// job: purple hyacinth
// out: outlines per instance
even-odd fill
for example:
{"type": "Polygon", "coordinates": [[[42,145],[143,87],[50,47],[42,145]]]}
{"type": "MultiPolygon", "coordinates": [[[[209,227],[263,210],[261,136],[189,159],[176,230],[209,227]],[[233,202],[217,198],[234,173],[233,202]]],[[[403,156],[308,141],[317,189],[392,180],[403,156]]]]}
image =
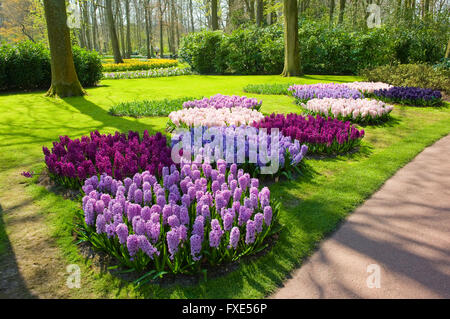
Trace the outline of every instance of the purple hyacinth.
{"type": "Polygon", "coordinates": [[[139,237],[138,235],[139,248],[152,259],[153,259],[153,255],[159,255],[159,254],[158,250],[154,247],[152,245],[144,235],[140,235],[139,237]]]}
{"type": "Polygon", "coordinates": [[[256,231],[259,233],[261,233],[263,228],[264,215],[260,213],[257,213],[254,218],[256,231]]]}
{"type": "Polygon", "coordinates": [[[104,214],[101,214],[97,216],[96,225],[96,232],[99,234],[104,233],[106,230],[106,221],[103,215],[104,214]]]}
{"type": "Polygon", "coordinates": [[[226,212],[223,218],[224,228],[225,231],[229,231],[231,229],[233,222],[233,214],[226,212]]]}
{"type": "Polygon", "coordinates": [[[128,236],[128,228],[126,224],[122,223],[121,223],[117,225],[116,229],[116,233],[119,239],[119,243],[122,244],[126,243],[128,236]]]}
{"type": "Polygon", "coordinates": [[[127,248],[130,255],[130,256],[134,256],[138,251],[139,247],[139,241],[138,236],[133,234],[134,235],[129,235],[126,242],[127,242],[127,248]]]}
{"type": "Polygon", "coordinates": [[[233,227],[230,233],[230,240],[229,245],[230,249],[232,246],[235,250],[237,248],[240,237],[240,231],[238,227],[233,227]]]}
{"type": "Polygon", "coordinates": [[[194,261],[197,261],[201,259],[201,255],[199,255],[201,251],[202,245],[202,237],[201,237],[197,234],[195,234],[190,237],[190,239],[191,255],[194,261]]]}
{"type": "Polygon", "coordinates": [[[246,236],[245,241],[247,245],[254,243],[256,236],[255,232],[256,228],[255,222],[251,219],[247,221],[246,228],[246,236]]]}
{"type": "Polygon", "coordinates": [[[173,229],[168,232],[167,231],[166,238],[167,242],[168,250],[171,255],[170,254],[170,259],[173,259],[174,255],[178,250],[178,248],[180,241],[179,235],[176,229],[173,229]]]}
{"type": "Polygon", "coordinates": [[[264,222],[268,227],[271,223],[272,219],[272,208],[270,206],[266,206],[265,208],[264,206],[264,222]]]}

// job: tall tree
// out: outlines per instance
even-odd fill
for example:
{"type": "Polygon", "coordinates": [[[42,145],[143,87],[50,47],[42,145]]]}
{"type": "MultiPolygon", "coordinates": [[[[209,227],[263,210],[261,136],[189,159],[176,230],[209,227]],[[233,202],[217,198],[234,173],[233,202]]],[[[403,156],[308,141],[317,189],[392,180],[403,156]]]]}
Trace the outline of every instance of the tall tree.
{"type": "Polygon", "coordinates": [[[218,4],[217,0],[211,0],[211,26],[212,30],[217,30],[219,29],[218,18],[218,4]]]}
{"type": "Polygon", "coordinates": [[[115,63],[123,63],[123,60],[120,52],[119,43],[117,36],[114,20],[112,8],[112,0],[105,0],[106,10],[106,15],[108,27],[114,58],[115,63]]]}
{"type": "Polygon", "coordinates": [[[264,13],[264,1],[262,0],[256,0],[256,22],[257,26],[261,27],[263,23],[264,13]]]}
{"type": "Polygon", "coordinates": [[[342,24],[344,19],[344,15],[346,3],[346,0],[340,0],[339,16],[338,20],[338,24],[342,24]]]}
{"type": "Polygon", "coordinates": [[[130,58],[132,52],[131,41],[131,34],[130,15],[130,0],[125,0],[125,4],[126,24],[126,57],[129,58],[130,58]]]}
{"type": "Polygon", "coordinates": [[[329,24],[332,25],[333,21],[335,6],[335,0],[330,0],[329,3],[330,1],[329,16],[329,24]]]}
{"type": "Polygon", "coordinates": [[[287,77],[301,75],[300,54],[298,35],[298,7],[297,0],[283,0],[284,29],[284,69],[281,75],[287,77]]]}
{"type": "Polygon", "coordinates": [[[81,96],[86,93],[82,87],[78,79],[74,64],[69,29],[67,25],[67,17],[65,0],[44,0],[44,6],[51,57],[51,73],[52,75],[51,86],[46,95],[63,97],[74,96],[81,96]]]}

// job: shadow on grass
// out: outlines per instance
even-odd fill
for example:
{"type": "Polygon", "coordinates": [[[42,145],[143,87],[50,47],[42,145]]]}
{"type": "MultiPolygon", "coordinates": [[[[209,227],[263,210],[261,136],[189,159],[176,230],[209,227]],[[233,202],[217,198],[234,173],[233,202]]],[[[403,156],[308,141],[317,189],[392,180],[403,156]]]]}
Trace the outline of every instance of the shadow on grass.
{"type": "Polygon", "coordinates": [[[95,121],[102,123],[95,128],[100,131],[106,127],[113,127],[117,129],[122,132],[125,132],[130,130],[139,131],[141,134],[144,130],[148,130],[150,134],[156,133],[156,128],[151,125],[142,123],[137,120],[131,120],[126,118],[113,116],[109,114],[107,110],[104,109],[92,102],[88,100],[84,97],[69,97],[62,100],[78,110],[82,113],[90,117],[95,121]]]}
{"type": "Polygon", "coordinates": [[[1,246],[0,255],[0,298],[3,299],[24,298],[28,299],[33,298],[37,298],[28,289],[24,279],[21,274],[19,268],[15,255],[5,229],[4,216],[5,212],[0,203],[0,248],[1,246]]]}

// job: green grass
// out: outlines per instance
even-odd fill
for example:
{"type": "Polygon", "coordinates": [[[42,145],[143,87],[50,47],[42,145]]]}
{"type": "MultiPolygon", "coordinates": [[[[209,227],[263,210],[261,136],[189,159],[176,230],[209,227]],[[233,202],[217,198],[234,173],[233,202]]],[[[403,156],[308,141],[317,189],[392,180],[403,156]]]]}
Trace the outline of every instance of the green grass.
{"type": "Polygon", "coordinates": [[[291,86],[295,84],[293,83],[273,83],[271,84],[250,84],[244,87],[243,91],[247,93],[261,94],[268,95],[288,95],[289,92],[288,89],[291,86]]]}
{"type": "Polygon", "coordinates": [[[122,102],[112,106],[109,110],[110,115],[123,116],[129,116],[137,118],[141,117],[150,116],[165,116],[169,115],[172,111],[181,110],[184,102],[199,99],[202,97],[182,97],[174,99],[152,100],[146,100],[138,101],[122,102]]]}
{"type": "MultiPolygon", "coordinates": [[[[72,297],[214,298],[259,298],[269,294],[309,255],[313,252],[318,242],[335,229],[342,220],[376,190],[401,167],[410,161],[424,148],[450,132],[450,111],[449,107],[435,108],[419,108],[399,106],[391,113],[393,120],[381,125],[365,127],[366,134],[359,152],[321,160],[306,160],[312,172],[311,177],[277,183],[270,186],[273,196],[279,197],[283,204],[279,220],[286,226],[272,249],[263,257],[244,260],[237,269],[221,277],[212,278],[194,285],[174,285],[168,286],[148,285],[139,290],[109,273],[92,267],[92,261],[80,256],[74,243],[71,231],[74,213],[78,204],[62,198],[33,183],[23,187],[25,194],[32,197],[48,227],[67,263],[77,263],[82,267],[83,281],[82,289],[70,291],[72,297]]],[[[73,138],[78,137],[96,129],[105,133],[132,130],[163,131],[167,117],[147,117],[139,118],[110,116],[107,112],[112,105],[136,99],[153,99],[176,98],[186,96],[209,96],[219,93],[253,96],[243,92],[242,88],[248,84],[279,83],[304,83],[356,81],[357,77],[321,76],[307,76],[295,79],[287,79],[276,76],[199,76],[193,75],[168,78],[102,81],[103,86],[87,90],[89,95],[85,97],[67,98],[63,100],[43,97],[44,92],[0,95],[0,194],[6,194],[11,185],[11,176],[15,176],[24,170],[38,170],[43,168],[42,145],[51,146],[51,142],[61,135],[67,135],[73,138]]],[[[262,109],[263,113],[282,112],[301,112],[291,97],[279,95],[268,95],[263,98],[262,109]]],[[[8,243],[8,217],[1,214],[0,231],[0,241],[8,243]]],[[[12,196],[25,196],[20,193],[12,196]]]]}

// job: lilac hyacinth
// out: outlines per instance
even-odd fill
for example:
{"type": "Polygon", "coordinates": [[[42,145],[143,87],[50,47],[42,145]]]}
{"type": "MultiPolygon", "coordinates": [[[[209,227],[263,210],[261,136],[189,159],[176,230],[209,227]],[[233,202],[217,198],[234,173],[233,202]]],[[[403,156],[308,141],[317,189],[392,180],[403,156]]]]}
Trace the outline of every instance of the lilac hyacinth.
{"type": "Polygon", "coordinates": [[[217,248],[220,244],[221,238],[224,233],[220,226],[219,222],[217,219],[213,219],[211,222],[211,230],[209,236],[210,247],[214,247],[217,248]]]}
{"type": "Polygon", "coordinates": [[[271,223],[272,219],[272,208],[270,206],[266,206],[265,208],[264,206],[264,222],[268,227],[271,223]]]}
{"type": "Polygon", "coordinates": [[[138,238],[139,248],[147,255],[152,259],[153,259],[154,254],[159,255],[159,253],[157,249],[149,242],[146,236],[142,235],[141,234],[138,238]]]}
{"type": "Polygon", "coordinates": [[[148,221],[145,226],[146,226],[146,232],[149,237],[152,241],[154,243],[156,243],[159,238],[160,234],[160,225],[159,221],[156,223],[152,221],[148,221]]]}
{"type": "Polygon", "coordinates": [[[104,233],[106,230],[106,221],[103,214],[101,214],[97,216],[96,225],[96,229],[97,233],[104,233]]]}
{"type": "Polygon", "coordinates": [[[262,102],[260,102],[255,98],[248,98],[244,96],[235,96],[237,95],[230,96],[219,94],[214,95],[209,98],[205,98],[198,100],[188,101],[183,103],[183,108],[217,108],[215,109],[224,108],[232,108],[239,107],[253,109],[257,109],[261,106],[262,102]]]}
{"type": "Polygon", "coordinates": [[[168,217],[168,225],[169,223],[170,227],[175,228],[179,226],[180,226],[180,222],[179,218],[175,215],[172,215],[168,217]]]}
{"type": "Polygon", "coordinates": [[[202,237],[201,237],[197,234],[195,234],[190,237],[190,239],[191,255],[194,261],[198,261],[201,259],[201,255],[199,255],[201,251],[202,245],[202,237]]]}
{"type": "Polygon", "coordinates": [[[122,223],[118,225],[117,224],[116,231],[119,241],[120,244],[124,244],[127,240],[128,236],[128,226],[123,223],[122,223]]]}
{"type": "Polygon", "coordinates": [[[138,236],[133,234],[134,235],[129,235],[127,239],[127,248],[130,255],[130,256],[134,256],[138,251],[139,247],[139,240],[138,236]]]}
{"type": "Polygon", "coordinates": [[[263,227],[264,215],[260,213],[257,213],[254,218],[255,224],[255,228],[258,233],[261,233],[263,229],[263,227]]]}
{"type": "Polygon", "coordinates": [[[229,245],[230,249],[232,246],[235,250],[237,247],[239,242],[240,236],[240,231],[238,227],[233,227],[230,233],[230,240],[229,245]]]}
{"type": "Polygon", "coordinates": [[[319,84],[301,85],[294,85],[289,87],[288,90],[297,99],[301,101],[306,101],[315,98],[319,99],[328,98],[345,98],[360,99],[364,97],[362,93],[358,90],[349,88],[349,87],[343,84],[329,83],[317,83],[319,84]]]}
{"type": "Polygon", "coordinates": [[[246,234],[245,241],[247,245],[254,243],[256,236],[256,232],[255,234],[256,228],[256,226],[255,221],[254,221],[250,219],[250,220],[247,221],[246,228],[246,234]]]}
{"type": "Polygon", "coordinates": [[[176,259],[179,266],[185,269],[193,269],[192,261],[198,262],[203,258],[213,258],[212,262],[224,261],[237,256],[251,252],[246,246],[254,242],[257,234],[261,233],[266,224],[271,222],[270,192],[267,187],[258,192],[259,181],[250,178],[249,174],[235,166],[234,173],[228,172],[225,164],[221,160],[214,169],[211,165],[181,164],[180,171],[175,167],[162,169],[165,180],[164,188],[160,180],[150,181],[151,175],[145,171],[123,183],[103,174],[97,182],[90,180],[84,186],[96,184],[82,200],[82,204],[85,218],[94,228],[85,226],[87,231],[106,235],[102,238],[116,242],[126,248],[128,253],[118,258],[127,258],[126,264],[132,263],[134,267],[144,267],[154,258],[154,266],[163,265],[162,258],[176,259]],[[152,200],[146,203],[145,192],[151,192],[152,198],[164,197],[164,204],[160,206],[152,200]],[[224,240],[230,249],[235,249],[237,254],[222,255],[224,240]],[[193,180],[191,176],[197,171],[201,173],[200,177],[193,180]],[[217,189],[212,192],[212,181],[216,181],[217,189]],[[211,170],[210,177],[206,177],[204,170],[211,170]],[[246,231],[245,240],[240,240],[241,234],[246,231]],[[134,196],[129,196],[130,191],[134,192],[134,196]],[[168,204],[165,200],[166,195],[169,199],[168,204]],[[159,252],[164,252],[161,257],[159,252]]]}
{"type": "Polygon", "coordinates": [[[168,250],[171,255],[170,254],[170,259],[173,259],[175,254],[178,250],[178,248],[180,241],[179,235],[176,229],[173,229],[168,232],[167,231],[166,237],[168,250]]]}
{"type": "Polygon", "coordinates": [[[224,228],[225,231],[229,231],[231,228],[233,223],[233,219],[234,219],[232,214],[227,212],[228,213],[225,213],[223,218],[224,228]]]}

